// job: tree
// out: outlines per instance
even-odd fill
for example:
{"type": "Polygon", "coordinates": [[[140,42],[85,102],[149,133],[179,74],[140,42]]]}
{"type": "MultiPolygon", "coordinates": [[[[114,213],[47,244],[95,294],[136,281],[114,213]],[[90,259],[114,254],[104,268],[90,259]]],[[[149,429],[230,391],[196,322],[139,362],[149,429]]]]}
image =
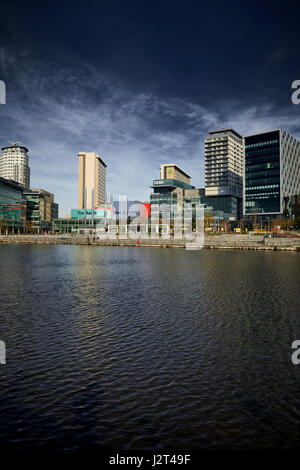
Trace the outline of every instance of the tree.
{"type": "Polygon", "coordinates": [[[294,220],[293,219],[293,224],[292,224],[294,229],[300,229],[300,214],[297,214],[294,220]]]}
{"type": "Polygon", "coordinates": [[[37,227],[33,225],[31,221],[30,220],[26,220],[25,225],[25,229],[26,233],[29,233],[37,231],[37,227]]]}
{"type": "Polygon", "coordinates": [[[204,227],[206,228],[210,228],[211,226],[215,226],[215,221],[211,214],[209,213],[205,213],[204,216],[204,227]]]}
{"type": "Polygon", "coordinates": [[[276,218],[272,220],[272,227],[276,226],[280,226],[281,229],[286,229],[289,227],[293,225],[293,220],[288,218],[284,216],[282,216],[277,218],[276,218]]]}
{"type": "Polygon", "coordinates": [[[224,233],[229,233],[231,232],[231,228],[229,223],[227,221],[223,220],[220,224],[222,229],[223,229],[224,233]]]}

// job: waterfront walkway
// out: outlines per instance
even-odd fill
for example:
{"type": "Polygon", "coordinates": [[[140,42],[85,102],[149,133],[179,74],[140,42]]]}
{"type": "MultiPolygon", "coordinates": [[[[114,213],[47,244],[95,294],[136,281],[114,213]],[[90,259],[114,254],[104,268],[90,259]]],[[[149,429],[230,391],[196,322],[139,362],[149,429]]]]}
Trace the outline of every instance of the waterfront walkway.
{"type": "MultiPolygon", "coordinates": [[[[57,235],[0,235],[0,243],[48,244],[68,244],[79,245],[102,246],[158,247],[165,248],[185,248],[190,242],[183,240],[166,239],[162,238],[144,240],[146,239],[135,240],[118,238],[114,239],[98,239],[93,235],[69,235],[71,234],[57,235]]],[[[230,249],[253,250],[269,250],[292,251],[300,251],[300,238],[265,238],[261,235],[255,235],[226,234],[222,235],[205,235],[204,249],[230,249]]]]}

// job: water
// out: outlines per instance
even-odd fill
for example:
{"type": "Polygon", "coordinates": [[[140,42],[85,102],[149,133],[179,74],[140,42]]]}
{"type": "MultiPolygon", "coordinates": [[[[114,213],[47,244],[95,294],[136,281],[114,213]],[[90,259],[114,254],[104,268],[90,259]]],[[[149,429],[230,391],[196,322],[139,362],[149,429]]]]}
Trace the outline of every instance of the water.
{"type": "Polygon", "coordinates": [[[296,448],[300,442],[300,367],[291,363],[291,343],[300,336],[299,294],[300,258],[298,253],[229,251],[215,250],[189,251],[170,249],[49,245],[0,245],[0,339],[6,342],[7,364],[0,366],[0,442],[16,448],[47,447],[68,449],[90,447],[125,449],[207,449],[296,448]]]}

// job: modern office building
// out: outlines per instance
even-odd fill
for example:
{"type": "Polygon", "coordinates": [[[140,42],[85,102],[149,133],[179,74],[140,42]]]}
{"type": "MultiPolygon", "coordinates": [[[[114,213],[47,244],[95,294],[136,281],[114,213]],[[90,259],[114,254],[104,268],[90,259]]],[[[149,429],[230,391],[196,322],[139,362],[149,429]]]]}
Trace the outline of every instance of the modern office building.
{"type": "Polygon", "coordinates": [[[284,215],[285,210],[288,206],[288,199],[292,202],[292,198],[300,194],[300,142],[285,131],[280,129],[249,136],[244,138],[245,156],[244,189],[244,215],[263,215],[275,217],[280,215],[284,215]]]}
{"type": "Polygon", "coordinates": [[[153,217],[157,216],[162,214],[161,206],[164,204],[170,207],[170,214],[171,220],[174,216],[174,206],[178,205],[184,208],[190,207],[195,208],[197,204],[204,204],[204,213],[210,213],[217,224],[224,220],[233,222],[238,220],[242,209],[241,203],[242,199],[238,197],[230,195],[221,195],[207,196],[204,188],[197,189],[190,184],[190,176],[173,163],[172,165],[161,165],[161,180],[153,180],[153,185],[154,193],[150,195],[151,213],[153,217]],[[167,176],[173,179],[165,178],[167,176]]]}
{"type": "Polygon", "coordinates": [[[205,196],[232,196],[242,198],[243,192],[243,140],[242,136],[232,129],[224,129],[211,132],[205,139],[205,196]]]}
{"type": "Polygon", "coordinates": [[[74,219],[66,217],[67,218],[57,218],[53,220],[52,227],[52,232],[57,233],[63,234],[68,233],[84,234],[88,235],[91,234],[95,234],[96,230],[101,226],[104,230],[105,224],[105,218],[91,218],[93,217],[85,218],[84,217],[80,218],[74,219]]]}
{"type": "Polygon", "coordinates": [[[204,205],[204,214],[210,214],[218,226],[222,221],[231,222],[235,222],[239,219],[242,209],[241,205],[242,199],[236,197],[228,195],[224,196],[205,196],[205,188],[189,190],[185,190],[184,203],[189,203],[193,206],[194,204],[199,203],[204,205]]]}
{"type": "Polygon", "coordinates": [[[108,218],[109,220],[112,216],[114,211],[113,204],[104,204],[93,209],[71,209],[71,216],[63,218],[54,218],[52,226],[54,232],[59,233],[67,233],[90,234],[94,234],[100,229],[105,230],[108,218]]]}
{"type": "Polygon", "coordinates": [[[27,206],[26,219],[27,231],[31,232],[40,233],[52,230],[52,221],[58,218],[58,204],[54,202],[54,195],[42,189],[34,189],[30,190],[26,190],[22,193],[27,202],[27,206]]]}
{"type": "Polygon", "coordinates": [[[155,214],[157,212],[156,207],[166,204],[171,207],[171,213],[173,205],[177,205],[183,206],[183,201],[185,190],[190,189],[195,189],[195,187],[190,184],[190,176],[175,164],[162,164],[160,170],[161,179],[153,180],[153,185],[150,187],[155,191],[150,196],[151,214],[155,214]]]}
{"type": "MultiPolygon", "coordinates": [[[[110,220],[114,219],[118,225],[122,215],[122,211],[124,211],[124,207],[120,209],[120,201],[113,201],[97,207],[93,209],[71,209],[71,216],[67,218],[54,219],[53,224],[53,231],[60,233],[82,233],[91,234],[102,228],[104,230],[110,220]]],[[[125,197],[124,201],[125,205],[126,219],[136,220],[141,217],[146,219],[149,215],[150,209],[150,204],[137,201],[128,201],[125,197]]]]}
{"type": "Polygon", "coordinates": [[[78,154],[79,162],[78,197],[78,209],[91,209],[105,203],[106,199],[106,168],[107,166],[99,156],[93,152],[81,152],[78,154]]]}
{"type": "Polygon", "coordinates": [[[23,229],[24,223],[26,216],[25,204],[24,204],[22,192],[24,188],[16,182],[5,179],[0,177],[0,233],[14,233],[19,231],[23,229]]]}
{"type": "Polygon", "coordinates": [[[17,182],[26,188],[30,188],[30,169],[28,165],[28,154],[27,156],[28,149],[20,144],[19,141],[15,143],[9,143],[9,145],[2,148],[2,153],[0,156],[0,177],[17,182]]]}
{"type": "Polygon", "coordinates": [[[153,180],[153,184],[151,188],[155,191],[150,196],[150,211],[152,220],[162,218],[166,207],[170,210],[170,219],[173,221],[176,216],[176,211],[177,206],[183,207],[184,201],[184,194],[187,189],[195,189],[195,187],[190,184],[190,176],[176,165],[172,164],[168,165],[161,165],[160,175],[174,177],[172,178],[163,178],[159,180],[153,180]]]}
{"type": "Polygon", "coordinates": [[[242,215],[243,175],[243,137],[233,129],[222,129],[216,131],[210,132],[208,137],[205,138],[205,197],[202,196],[202,202],[216,220],[238,221],[242,215]]]}

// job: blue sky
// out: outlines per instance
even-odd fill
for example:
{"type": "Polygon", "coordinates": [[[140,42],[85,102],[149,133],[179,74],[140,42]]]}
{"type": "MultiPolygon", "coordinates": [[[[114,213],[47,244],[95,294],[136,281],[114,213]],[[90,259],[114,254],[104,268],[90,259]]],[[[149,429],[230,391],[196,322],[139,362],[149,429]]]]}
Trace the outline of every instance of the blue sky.
{"type": "Polygon", "coordinates": [[[285,2],[285,10],[276,2],[243,2],[243,9],[240,2],[215,2],[213,6],[198,2],[86,2],[82,7],[62,1],[59,8],[47,2],[27,4],[12,2],[3,4],[3,27],[0,34],[0,79],[5,80],[7,88],[7,105],[0,105],[0,145],[6,145],[8,141],[20,141],[29,148],[32,187],[39,187],[53,192],[60,205],[60,216],[64,216],[77,205],[77,155],[79,151],[96,151],[107,164],[107,191],[115,195],[126,194],[131,199],[148,201],[152,179],[159,177],[160,163],[175,162],[192,175],[192,184],[199,187],[204,185],[204,138],[209,131],[231,126],[243,135],[282,127],[300,139],[300,107],[291,103],[291,82],[300,78],[299,61],[297,49],[298,41],[299,10],[294,2],[285,2]]]}

